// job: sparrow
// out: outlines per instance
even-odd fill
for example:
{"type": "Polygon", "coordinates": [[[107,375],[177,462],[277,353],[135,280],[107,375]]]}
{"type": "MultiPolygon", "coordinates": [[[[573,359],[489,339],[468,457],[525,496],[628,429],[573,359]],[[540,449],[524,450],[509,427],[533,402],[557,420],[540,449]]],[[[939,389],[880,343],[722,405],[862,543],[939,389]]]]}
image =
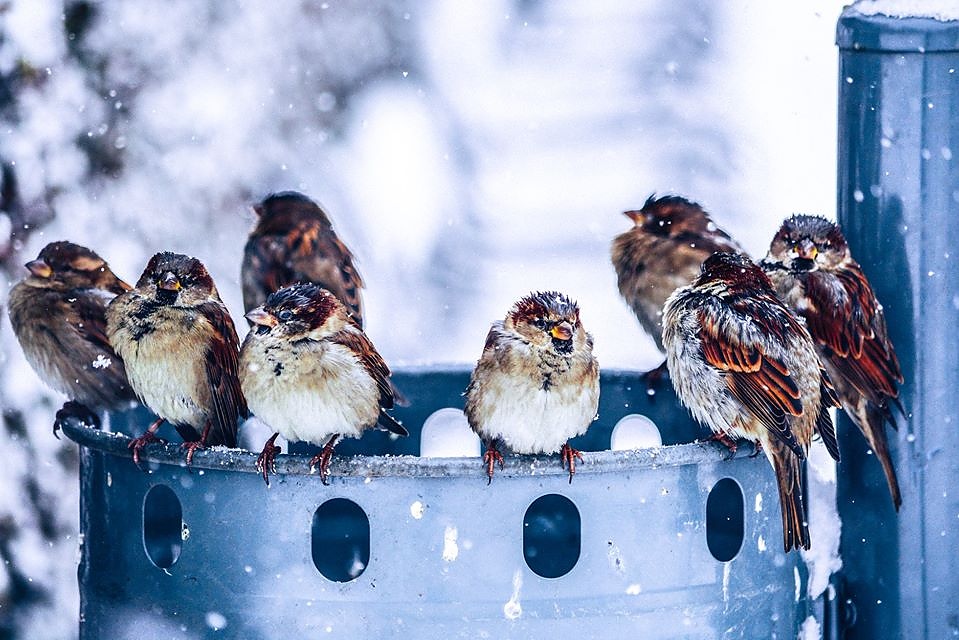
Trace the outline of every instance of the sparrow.
{"type": "Polygon", "coordinates": [[[142,436],[130,442],[135,462],[139,464],[139,452],[145,445],[158,440],[154,433],[164,421],[171,422],[185,442],[188,466],[197,449],[210,445],[237,446],[237,420],[249,414],[238,378],[238,338],[232,319],[204,265],[196,258],[163,251],[152,257],[133,290],[117,296],[107,308],[107,335],[112,346],[125,362],[130,383],[140,400],[159,417],[142,436]]]}
{"type": "Polygon", "coordinates": [[[802,324],[776,295],[764,271],[743,255],[720,252],[707,258],[696,281],[675,291],[665,303],[663,337],[670,377],[679,398],[699,422],[709,427],[720,441],[730,444],[736,437],[753,441],[765,453],[774,470],[777,479],[782,515],[785,552],[795,548],[811,548],[803,492],[807,475],[803,462],[814,434],[819,434],[831,456],[839,461],[839,450],[829,408],[839,405],[833,387],[818,358],[812,339],[802,324]]]}
{"type": "MultiPolygon", "coordinates": [[[[642,327],[655,341],[660,351],[665,352],[662,340],[662,314],[665,301],[675,289],[689,284],[699,276],[701,263],[714,252],[723,251],[747,255],[737,242],[714,224],[707,213],[699,204],[679,196],[669,195],[657,198],[653,193],[641,209],[623,212],[635,224],[632,228],[614,238],[611,248],[611,259],[617,275],[619,291],[633,311],[642,327]]],[[[665,362],[646,374],[648,382],[655,382],[664,372],[665,362]]]]}
{"type": "Polygon", "coordinates": [[[265,303],[245,315],[253,325],[241,347],[239,375],[241,386],[254,414],[275,430],[264,446],[255,464],[269,486],[269,473],[276,473],[274,464],[281,447],[273,445],[279,434],[292,441],[305,441],[323,448],[310,462],[311,474],[318,463],[322,484],[328,484],[330,458],[340,437],[359,437],[368,429],[377,427],[401,436],[408,436],[408,431],[386,412],[395,403],[389,382],[390,370],[347,307],[330,291],[310,283],[302,283],[279,289],[267,298],[265,303]]]}
{"type": "Polygon", "coordinates": [[[9,315],[14,332],[30,365],[49,386],[70,398],[58,414],[54,427],[55,436],[61,420],[68,415],[76,415],[97,426],[99,420],[94,411],[123,409],[136,399],[128,382],[124,364],[107,340],[105,314],[107,306],[114,297],[129,290],[130,286],[115,275],[103,259],[88,248],[66,241],[47,244],[35,259],[25,264],[30,274],[12,288],[9,298],[9,315]]]}
{"type": "Polygon", "coordinates": [[[902,499],[885,432],[885,424],[897,427],[890,405],[899,406],[898,389],[903,380],[898,360],[888,334],[883,310],[860,266],[852,257],[840,227],[820,216],[796,215],[785,220],[773,239],[768,254],[761,264],[781,297],[805,322],[827,371],[835,385],[844,410],[863,435],[878,458],[884,472],[894,506],[898,512],[902,499]]]}
{"type": "Polygon", "coordinates": [[[353,255],[338,237],[327,214],[310,198],[294,190],[270,195],[253,207],[258,219],[245,246],[241,272],[244,307],[247,312],[263,304],[271,293],[283,287],[299,282],[311,282],[330,291],[344,304],[359,326],[363,328],[363,309],[361,293],[364,284],[353,263],[353,255]]]}
{"type": "Polygon", "coordinates": [[[486,448],[483,459],[489,484],[493,476],[495,463],[504,464],[499,448],[504,446],[519,454],[560,453],[561,464],[569,469],[570,484],[575,472],[575,461],[583,459],[581,453],[568,444],[568,440],[584,433],[597,415],[599,396],[599,365],[592,352],[593,339],[582,326],[578,305],[560,292],[534,292],[516,302],[503,320],[494,322],[488,334],[483,352],[472,374],[466,392],[465,412],[470,426],[480,437],[486,448]]]}

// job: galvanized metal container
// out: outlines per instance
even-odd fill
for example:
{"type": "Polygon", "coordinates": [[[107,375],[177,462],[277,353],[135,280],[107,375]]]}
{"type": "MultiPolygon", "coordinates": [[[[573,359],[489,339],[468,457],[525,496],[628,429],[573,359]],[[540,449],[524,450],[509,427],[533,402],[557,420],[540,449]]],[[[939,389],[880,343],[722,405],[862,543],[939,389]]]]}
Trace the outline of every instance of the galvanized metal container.
{"type": "MultiPolygon", "coordinates": [[[[393,440],[382,433],[344,444],[333,459],[331,485],[308,473],[308,455],[280,455],[270,489],[254,470],[255,453],[235,450],[198,451],[191,472],[175,444],[150,448],[142,471],[127,454],[127,437],[68,423],[64,432],[82,445],[81,638],[287,638],[291,637],[404,638],[793,638],[810,616],[823,623],[824,606],[806,597],[807,570],[798,553],[784,555],[776,484],[768,463],[745,446],[732,459],[721,445],[693,442],[704,433],[692,423],[666,384],[652,397],[633,372],[604,372],[599,420],[574,444],[586,454],[571,484],[555,456],[509,456],[489,487],[478,457],[436,458],[418,457],[422,423],[436,410],[461,407],[468,370],[401,371],[393,377],[412,402],[394,413],[410,429],[410,438],[393,440]],[[615,424],[627,414],[644,414],[659,427],[665,447],[608,451],[615,424]]],[[[150,418],[145,413],[132,418],[142,432],[150,418]]]]}

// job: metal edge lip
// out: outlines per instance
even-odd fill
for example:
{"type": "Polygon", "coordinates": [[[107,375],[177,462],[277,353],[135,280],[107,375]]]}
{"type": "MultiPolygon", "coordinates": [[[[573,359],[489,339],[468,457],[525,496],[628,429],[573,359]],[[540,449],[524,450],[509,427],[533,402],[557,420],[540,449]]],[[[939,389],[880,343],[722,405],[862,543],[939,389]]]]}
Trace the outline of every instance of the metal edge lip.
{"type": "Polygon", "coordinates": [[[859,52],[940,53],[959,52],[959,21],[944,21],[929,17],[896,17],[879,14],[872,15],[860,13],[853,5],[845,9],[837,22],[835,43],[841,50],[859,52]]]}
{"type": "MultiPolygon", "coordinates": [[[[586,461],[577,464],[576,475],[619,472],[717,462],[750,457],[753,448],[744,444],[733,455],[722,445],[716,442],[695,442],[654,448],[613,451],[583,452],[586,461]]],[[[392,477],[417,478],[483,476],[481,459],[477,457],[444,458],[405,456],[353,456],[333,457],[330,477],[392,477]]],[[[132,461],[132,455],[127,446],[131,439],[123,434],[100,431],[82,424],[72,416],[61,423],[63,432],[80,446],[132,461]]],[[[259,452],[217,447],[195,451],[191,469],[261,473],[254,467],[259,452]]],[[[505,468],[496,472],[502,477],[567,475],[556,455],[519,455],[509,454],[505,456],[505,468]]],[[[151,445],[140,452],[141,465],[145,470],[154,464],[186,468],[185,455],[178,444],[151,445]]],[[[276,457],[276,469],[279,475],[310,476],[309,464],[310,456],[299,454],[281,454],[276,457]]]]}

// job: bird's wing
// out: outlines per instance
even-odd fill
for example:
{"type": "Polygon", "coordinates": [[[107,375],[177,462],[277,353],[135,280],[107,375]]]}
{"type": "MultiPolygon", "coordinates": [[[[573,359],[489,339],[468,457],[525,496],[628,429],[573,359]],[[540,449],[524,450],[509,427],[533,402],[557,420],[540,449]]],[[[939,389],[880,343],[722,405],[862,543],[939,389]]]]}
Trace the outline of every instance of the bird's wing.
{"type": "Polygon", "coordinates": [[[237,447],[237,422],[240,417],[247,417],[249,413],[245,398],[242,392],[238,376],[238,358],[239,342],[233,322],[227,310],[221,303],[210,301],[202,304],[198,312],[209,322],[213,330],[206,356],[205,369],[211,397],[213,411],[210,417],[212,424],[208,444],[221,444],[230,447],[237,447]]]}
{"type": "Polygon", "coordinates": [[[824,348],[825,356],[838,374],[872,402],[885,406],[887,398],[895,398],[899,395],[897,385],[903,380],[898,361],[888,336],[883,312],[862,271],[856,266],[845,268],[831,274],[812,274],[807,278],[805,288],[813,306],[804,313],[809,331],[815,341],[824,348]],[[845,294],[840,299],[828,279],[831,275],[836,277],[845,294]]]}
{"type": "Polygon", "coordinates": [[[355,326],[355,330],[341,330],[329,338],[333,342],[345,346],[353,352],[375,382],[380,393],[380,406],[385,409],[393,408],[394,404],[394,398],[392,388],[389,382],[390,370],[385,362],[366,335],[355,326]]]}
{"type": "Polygon", "coordinates": [[[353,262],[353,255],[331,228],[325,227],[320,222],[311,220],[300,224],[299,233],[290,236],[290,243],[287,247],[289,262],[295,278],[317,284],[331,291],[348,309],[362,329],[363,323],[363,310],[361,289],[365,286],[353,262]]]}
{"type": "MultiPolygon", "coordinates": [[[[800,416],[803,411],[800,392],[787,367],[780,361],[766,353],[761,344],[744,342],[732,339],[728,332],[723,332],[717,319],[708,308],[700,308],[700,338],[702,354],[706,362],[723,373],[728,387],[733,396],[755,415],[772,434],[801,457],[805,455],[790,427],[785,416],[800,416]]],[[[787,314],[783,314],[783,318],[792,318],[787,314]]]]}

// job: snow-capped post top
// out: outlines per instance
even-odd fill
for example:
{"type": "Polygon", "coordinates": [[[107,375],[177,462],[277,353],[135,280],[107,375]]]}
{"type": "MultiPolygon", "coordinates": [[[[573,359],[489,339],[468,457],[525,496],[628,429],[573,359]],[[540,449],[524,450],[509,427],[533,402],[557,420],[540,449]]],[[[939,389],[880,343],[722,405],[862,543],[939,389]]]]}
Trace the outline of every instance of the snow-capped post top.
{"type": "Polygon", "coordinates": [[[944,52],[959,51],[959,3],[954,0],[860,0],[845,8],[838,22],[836,42],[840,49],[913,53],[944,52]]]}

